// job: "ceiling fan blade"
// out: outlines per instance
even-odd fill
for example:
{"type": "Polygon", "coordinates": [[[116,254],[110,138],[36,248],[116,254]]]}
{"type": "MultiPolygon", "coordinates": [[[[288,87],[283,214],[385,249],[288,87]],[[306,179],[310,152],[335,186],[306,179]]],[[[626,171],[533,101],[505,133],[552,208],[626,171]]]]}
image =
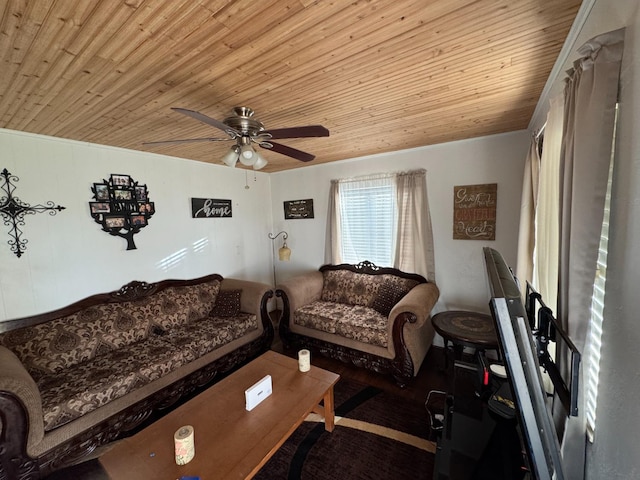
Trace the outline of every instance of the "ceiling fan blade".
{"type": "Polygon", "coordinates": [[[159,141],[143,142],[142,145],[152,145],[173,144],[179,144],[197,142],[210,142],[225,141],[229,141],[229,138],[197,138],[193,139],[183,139],[171,140],[159,141]]]}
{"type": "Polygon", "coordinates": [[[295,127],[267,130],[264,133],[270,134],[273,139],[295,138],[314,137],[325,137],[329,136],[329,130],[321,125],[312,125],[308,126],[295,127]]]}
{"type": "Polygon", "coordinates": [[[242,135],[240,132],[219,121],[201,113],[194,111],[182,108],[174,107],[170,107],[175,111],[191,117],[197,120],[217,128],[223,131],[228,134],[231,138],[235,138],[242,135]]]}
{"type": "Polygon", "coordinates": [[[273,142],[269,141],[260,143],[261,147],[269,149],[273,151],[296,159],[304,162],[308,162],[313,160],[315,156],[311,154],[288,146],[273,142]]]}

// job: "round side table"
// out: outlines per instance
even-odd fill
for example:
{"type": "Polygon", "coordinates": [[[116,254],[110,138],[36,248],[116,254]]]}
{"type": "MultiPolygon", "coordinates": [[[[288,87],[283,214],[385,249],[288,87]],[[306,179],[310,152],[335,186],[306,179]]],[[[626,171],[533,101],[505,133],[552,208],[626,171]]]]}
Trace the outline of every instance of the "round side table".
{"type": "Polygon", "coordinates": [[[476,351],[492,350],[497,350],[499,346],[498,340],[494,326],[492,317],[490,315],[469,311],[445,311],[437,314],[432,317],[432,323],[436,332],[441,335],[444,341],[445,353],[445,369],[448,369],[448,356],[446,353],[449,341],[453,346],[454,354],[460,357],[465,346],[476,349],[476,351]]]}

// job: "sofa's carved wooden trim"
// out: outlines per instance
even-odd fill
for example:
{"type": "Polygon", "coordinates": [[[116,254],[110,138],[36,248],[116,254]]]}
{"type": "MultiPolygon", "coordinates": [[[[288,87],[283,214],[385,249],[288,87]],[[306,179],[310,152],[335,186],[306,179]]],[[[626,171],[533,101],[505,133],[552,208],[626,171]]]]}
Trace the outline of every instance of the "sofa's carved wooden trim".
{"type": "Polygon", "coordinates": [[[412,378],[414,366],[408,349],[405,343],[403,329],[407,322],[413,323],[417,320],[414,314],[407,312],[402,313],[397,316],[392,329],[392,339],[395,351],[395,359],[390,359],[321,340],[294,333],[290,328],[291,314],[289,300],[284,291],[277,289],[275,295],[282,298],[283,309],[280,321],[279,332],[285,346],[289,347],[293,346],[309,348],[325,356],[347,363],[383,374],[391,374],[398,385],[403,389],[412,378]]]}
{"type": "Polygon", "coordinates": [[[29,457],[26,451],[26,442],[28,431],[28,424],[26,410],[20,399],[7,392],[0,392],[0,480],[34,480],[39,478],[38,462],[29,457]]]}
{"type": "MultiPolygon", "coordinates": [[[[260,305],[260,316],[264,330],[261,336],[253,341],[244,345],[133,405],[93,427],[73,437],[36,459],[30,458],[26,451],[26,442],[28,431],[27,411],[21,401],[10,393],[0,391],[0,480],[38,480],[54,471],[76,463],[99,447],[126,435],[139,428],[143,428],[154,415],[159,415],[182,399],[187,398],[210,386],[215,379],[223,377],[269,349],[274,337],[274,331],[267,309],[267,301],[274,295],[270,290],[263,295],[260,305]]],[[[128,296],[127,300],[147,294],[148,288],[139,289],[134,286],[130,291],[135,293],[128,296]]],[[[185,281],[170,281],[156,283],[164,288],[174,285],[185,285],[185,281]]],[[[188,282],[192,284],[217,278],[221,279],[220,275],[212,275],[188,282]]],[[[111,297],[111,294],[100,294],[84,301],[99,298],[111,297]]]]}
{"type": "Polygon", "coordinates": [[[134,300],[148,296],[156,292],[157,290],[157,284],[150,284],[146,282],[133,281],[123,287],[119,290],[111,294],[112,297],[120,301],[129,301],[134,300]]]}
{"type": "Polygon", "coordinates": [[[414,323],[418,320],[415,314],[408,312],[403,312],[396,317],[392,330],[392,337],[395,353],[395,357],[392,362],[392,374],[397,383],[402,387],[406,386],[407,382],[413,377],[414,369],[414,364],[404,338],[404,326],[408,323],[414,323]]]}

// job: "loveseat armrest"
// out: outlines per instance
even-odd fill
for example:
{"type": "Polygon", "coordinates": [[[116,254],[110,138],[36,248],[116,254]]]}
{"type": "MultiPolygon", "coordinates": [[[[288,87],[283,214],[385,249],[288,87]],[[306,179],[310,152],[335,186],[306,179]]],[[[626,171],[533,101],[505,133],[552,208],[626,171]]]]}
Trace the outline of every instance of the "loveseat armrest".
{"type": "Polygon", "coordinates": [[[439,290],[434,283],[423,283],[416,286],[393,307],[389,315],[388,326],[388,333],[392,341],[394,356],[394,376],[399,385],[405,385],[411,378],[417,374],[432,343],[435,333],[434,329],[430,321],[431,312],[439,296],[439,290]]]}
{"type": "Polygon", "coordinates": [[[320,300],[322,293],[324,278],[322,272],[317,271],[313,271],[308,273],[292,277],[277,285],[276,295],[281,296],[288,307],[288,310],[291,314],[300,308],[315,301],[320,300]]]}
{"type": "Polygon", "coordinates": [[[415,322],[419,325],[429,320],[431,312],[439,297],[439,290],[435,283],[422,283],[417,285],[408,292],[392,309],[389,314],[389,332],[390,334],[394,321],[399,315],[406,312],[415,315],[415,322]]]}
{"type": "MultiPolygon", "coordinates": [[[[34,380],[16,355],[4,346],[0,346],[0,363],[2,369],[0,376],[0,452],[4,451],[6,455],[15,456],[33,451],[32,447],[40,443],[44,437],[44,417],[40,392],[34,380]],[[3,445],[3,441],[9,443],[3,445]]],[[[5,457],[1,460],[4,464],[5,457]]]]}
{"type": "Polygon", "coordinates": [[[239,279],[229,278],[224,278],[221,283],[221,290],[234,290],[238,289],[242,291],[240,298],[241,308],[242,312],[253,314],[260,316],[263,310],[266,311],[266,302],[272,295],[272,291],[270,286],[264,283],[239,279]]]}

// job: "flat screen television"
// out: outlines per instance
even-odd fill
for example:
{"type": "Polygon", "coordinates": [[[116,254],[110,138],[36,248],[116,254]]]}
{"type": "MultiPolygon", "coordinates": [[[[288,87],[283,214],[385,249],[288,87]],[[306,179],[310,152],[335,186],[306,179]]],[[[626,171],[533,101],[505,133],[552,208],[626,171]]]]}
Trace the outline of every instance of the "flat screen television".
{"type": "MultiPolygon", "coordinates": [[[[550,399],[545,390],[540,368],[540,358],[544,358],[545,368],[554,363],[553,359],[547,354],[544,342],[553,334],[569,340],[554,322],[552,327],[548,327],[546,316],[540,330],[534,329],[540,326],[535,319],[530,319],[522,299],[518,283],[511,271],[499,252],[486,246],[483,250],[488,283],[491,295],[490,306],[496,329],[516,408],[520,434],[525,449],[529,477],[539,480],[554,479],[562,480],[566,478],[563,472],[560,444],[550,408],[550,399]]],[[[577,384],[569,383],[573,393],[558,373],[557,377],[551,376],[555,389],[559,390],[563,389],[570,400],[577,392],[577,384]]],[[[532,311],[537,313],[541,310],[540,306],[530,306],[532,311]]],[[[579,354],[569,341],[569,348],[573,347],[579,359],[579,354]]]]}

